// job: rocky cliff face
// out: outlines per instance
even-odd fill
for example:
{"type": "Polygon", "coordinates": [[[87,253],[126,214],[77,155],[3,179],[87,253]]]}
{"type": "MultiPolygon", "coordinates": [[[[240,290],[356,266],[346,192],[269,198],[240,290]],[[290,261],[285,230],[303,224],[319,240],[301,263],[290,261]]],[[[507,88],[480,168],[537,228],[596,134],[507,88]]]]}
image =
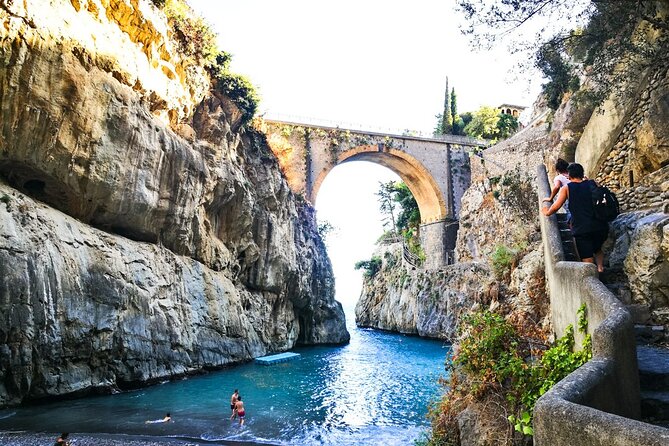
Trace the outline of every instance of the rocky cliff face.
{"type": "Polygon", "coordinates": [[[496,292],[494,276],[487,264],[475,263],[463,263],[446,267],[439,271],[417,270],[409,265],[403,264],[401,242],[390,245],[381,245],[377,253],[382,259],[382,267],[378,273],[364,281],[361,296],[356,306],[356,325],[447,340],[455,338],[461,314],[466,313],[473,307],[489,304],[491,299],[496,292]]]}
{"type": "Polygon", "coordinates": [[[239,112],[226,97],[208,93],[209,80],[201,68],[175,51],[164,16],[145,0],[74,0],[13,2],[0,0],[0,174],[3,178],[0,191],[0,406],[51,395],[128,386],[248,359],[272,351],[289,349],[297,343],[339,343],[348,341],[342,308],[334,299],[334,284],[330,264],[316,230],[312,209],[294,198],[261,134],[240,127],[239,112]]]}

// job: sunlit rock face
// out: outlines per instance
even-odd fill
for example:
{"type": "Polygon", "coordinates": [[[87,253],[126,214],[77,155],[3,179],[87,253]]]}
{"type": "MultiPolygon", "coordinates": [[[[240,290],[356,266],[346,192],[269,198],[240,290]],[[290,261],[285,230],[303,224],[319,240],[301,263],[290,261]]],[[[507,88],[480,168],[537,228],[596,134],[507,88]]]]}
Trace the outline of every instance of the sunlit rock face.
{"type": "Polygon", "coordinates": [[[451,340],[456,337],[461,316],[469,312],[472,308],[489,304],[495,292],[494,277],[488,266],[482,263],[465,263],[449,266],[441,270],[417,270],[402,263],[402,248],[400,243],[387,246],[380,246],[377,253],[382,259],[382,267],[373,277],[364,280],[362,292],[355,309],[356,325],[403,333],[414,334],[426,337],[451,340]]]}
{"type": "Polygon", "coordinates": [[[39,1],[15,2],[0,0],[0,177],[0,406],[47,396],[134,385],[245,360],[268,352],[289,349],[297,343],[340,343],[348,341],[342,308],[334,299],[334,277],[310,207],[294,198],[261,134],[240,127],[239,112],[226,97],[208,94],[209,81],[204,72],[178,56],[169,40],[164,16],[148,1],[39,1]]]}

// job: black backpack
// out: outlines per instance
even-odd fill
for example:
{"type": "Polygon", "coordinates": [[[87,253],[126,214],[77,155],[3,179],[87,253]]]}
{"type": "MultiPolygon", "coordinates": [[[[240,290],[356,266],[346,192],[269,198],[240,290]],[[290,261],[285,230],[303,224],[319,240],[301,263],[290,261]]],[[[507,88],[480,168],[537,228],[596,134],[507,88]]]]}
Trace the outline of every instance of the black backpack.
{"type": "Polygon", "coordinates": [[[593,181],[590,183],[592,203],[595,218],[602,221],[609,222],[614,220],[620,213],[619,203],[614,193],[604,186],[599,186],[593,181]]]}

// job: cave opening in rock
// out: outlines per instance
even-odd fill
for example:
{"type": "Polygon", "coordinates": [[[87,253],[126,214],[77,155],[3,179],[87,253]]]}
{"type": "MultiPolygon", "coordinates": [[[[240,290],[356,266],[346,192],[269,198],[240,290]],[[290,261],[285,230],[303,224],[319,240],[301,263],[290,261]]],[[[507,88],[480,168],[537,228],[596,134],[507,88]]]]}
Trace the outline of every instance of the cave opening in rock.
{"type": "Polygon", "coordinates": [[[44,196],[45,192],[46,182],[36,179],[32,179],[27,181],[23,184],[23,188],[29,195],[37,197],[44,196]]]}

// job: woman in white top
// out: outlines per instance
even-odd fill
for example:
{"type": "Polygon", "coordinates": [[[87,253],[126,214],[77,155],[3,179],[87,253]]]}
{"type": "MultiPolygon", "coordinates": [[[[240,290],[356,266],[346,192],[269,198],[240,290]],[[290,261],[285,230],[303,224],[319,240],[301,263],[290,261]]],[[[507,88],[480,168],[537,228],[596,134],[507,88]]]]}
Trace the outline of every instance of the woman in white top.
{"type": "Polygon", "coordinates": [[[553,187],[551,191],[551,195],[548,197],[543,199],[544,202],[551,202],[559,192],[561,188],[569,183],[570,181],[567,176],[567,168],[569,164],[563,159],[559,158],[556,163],[555,167],[557,174],[553,181],[553,187]]]}

